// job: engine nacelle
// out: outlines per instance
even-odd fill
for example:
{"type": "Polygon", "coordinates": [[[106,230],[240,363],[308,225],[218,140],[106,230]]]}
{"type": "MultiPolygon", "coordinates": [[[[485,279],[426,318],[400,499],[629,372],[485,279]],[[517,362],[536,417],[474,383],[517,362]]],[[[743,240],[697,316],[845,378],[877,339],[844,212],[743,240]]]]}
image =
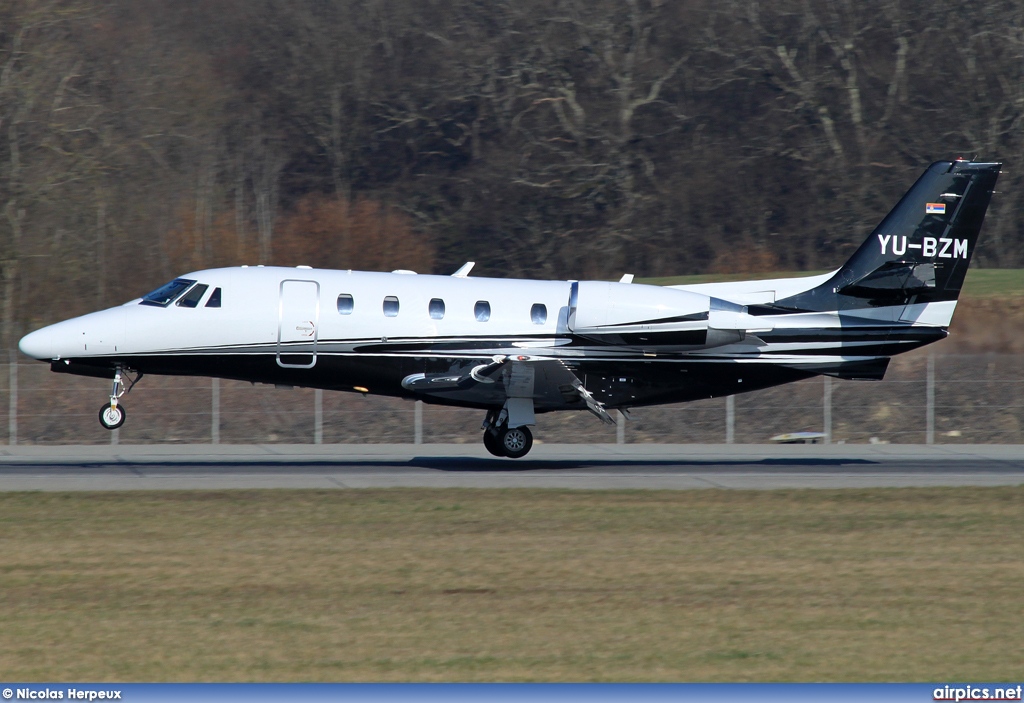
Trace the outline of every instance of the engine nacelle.
{"type": "Polygon", "coordinates": [[[597,341],[646,347],[670,347],[676,349],[694,349],[716,347],[743,341],[749,331],[763,331],[767,329],[763,320],[749,315],[745,307],[698,293],[658,286],[589,281],[573,283],[570,296],[568,326],[572,333],[597,341]]]}

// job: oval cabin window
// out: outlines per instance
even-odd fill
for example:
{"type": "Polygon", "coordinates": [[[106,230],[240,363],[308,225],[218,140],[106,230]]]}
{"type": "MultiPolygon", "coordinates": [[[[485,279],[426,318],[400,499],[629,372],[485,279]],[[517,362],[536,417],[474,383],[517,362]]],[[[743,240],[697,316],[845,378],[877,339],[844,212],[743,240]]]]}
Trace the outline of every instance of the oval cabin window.
{"type": "Polygon", "coordinates": [[[388,296],[384,298],[383,305],[383,311],[385,316],[390,317],[396,317],[399,312],[399,299],[394,296],[388,296]]]}
{"type": "Polygon", "coordinates": [[[485,322],[489,320],[491,312],[489,302],[485,301],[478,301],[475,305],[474,310],[476,321],[485,322]]]}
{"type": "Polygon", "coordinates": [[[531,309],[531,319],[534,324],[542,325],[546,323],[547,315],[546,305],[542,304],[534,304],[531,309]]]}
{"type": "Polygon", "coordinates": [[[339,294],[337,301],[337,309],[339,314],[346,315],[352,314],[354,306],[354,300],[352,294],[339,294]]]}
{"type": "Polygon", "coordinates": [[[428,309],[430,318],[437,320],[443,319],[445,314],[445,304],[443,300],[434,298],[429,301],[428,309]]]}

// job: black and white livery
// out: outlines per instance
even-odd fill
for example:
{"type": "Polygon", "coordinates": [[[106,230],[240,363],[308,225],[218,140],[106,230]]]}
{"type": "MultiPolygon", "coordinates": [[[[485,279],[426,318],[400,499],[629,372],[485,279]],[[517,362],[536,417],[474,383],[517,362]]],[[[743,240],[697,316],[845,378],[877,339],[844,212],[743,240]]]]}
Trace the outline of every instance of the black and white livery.
{"type": "Polygon", "coordinates": [[[113,378],[113,390],[100,412],[101,423],[111,430],[125,422],[121,396],[144,374],[205,376],[401,397],[483,410],[484,445],[495,455],[516,458],[529,453],[536,413],[586,409],[609,424],[616,421],[610,411],[699,399],[750,391],[823,374],[846,379],[882,379],[891,356],[945,338],[1001,165],[958,160],[933,163],[841,269],[813,277],[660,287],[632,283],[629,275],[618,282],[512,280],[469,277],[471,263],[449,276],[247,266],[190,272],[138,300],[43,328],[22,338],[19,348],[30,357],[50,362],[53,371],[113,378]]]}

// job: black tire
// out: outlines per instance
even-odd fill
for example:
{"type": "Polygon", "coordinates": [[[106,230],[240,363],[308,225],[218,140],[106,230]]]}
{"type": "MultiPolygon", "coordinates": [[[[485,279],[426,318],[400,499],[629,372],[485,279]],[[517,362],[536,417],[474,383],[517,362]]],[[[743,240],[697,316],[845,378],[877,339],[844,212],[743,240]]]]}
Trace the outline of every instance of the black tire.
{"type": "Polygon", "coordinates": [[[488,452],[493,455],[499,457],[505,457],[505,454],[497,432],[490,428],[485,430],[483,436],[483,443],[488,452]]]}
{"type": "Polygon", "coordinates": [[[531,450],[533,442],[532,434],[528,427],[522,426],[520,427],[504,429],[501,435],[501,446],[504,451],[504,455],[510,458],[515,459],[523,457],[531,450]]]}
{"type": "Polygon", "coordinates": [[[99,411],[99,416],[100,424],[105,428],[112,431],[118,428],[124,424],[126,417],[125,411],[122,405],[118,404],[115,408],[109,404],[105,404],[99,411]]]}

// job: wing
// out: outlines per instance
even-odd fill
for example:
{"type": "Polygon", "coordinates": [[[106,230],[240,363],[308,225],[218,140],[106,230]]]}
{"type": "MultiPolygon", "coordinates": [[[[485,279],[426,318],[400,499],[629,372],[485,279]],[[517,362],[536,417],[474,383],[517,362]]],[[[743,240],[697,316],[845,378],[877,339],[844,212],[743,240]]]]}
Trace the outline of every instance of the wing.
{"type": "Polygon", "coordinates": [[[428,374],[420,373],[408,376],[401,382],[404,388],[418,395],[460,403],[497,407],[501,407],[510,398],[530,398],[538,411],[561,409],[587,409],[608,424],[615,424],[615,420],[584,386],[581,380],[565,361],[558,359],[523,355],[509,356],[495,355],[486,363],[480,363],[447,373],[428,374]]]}

